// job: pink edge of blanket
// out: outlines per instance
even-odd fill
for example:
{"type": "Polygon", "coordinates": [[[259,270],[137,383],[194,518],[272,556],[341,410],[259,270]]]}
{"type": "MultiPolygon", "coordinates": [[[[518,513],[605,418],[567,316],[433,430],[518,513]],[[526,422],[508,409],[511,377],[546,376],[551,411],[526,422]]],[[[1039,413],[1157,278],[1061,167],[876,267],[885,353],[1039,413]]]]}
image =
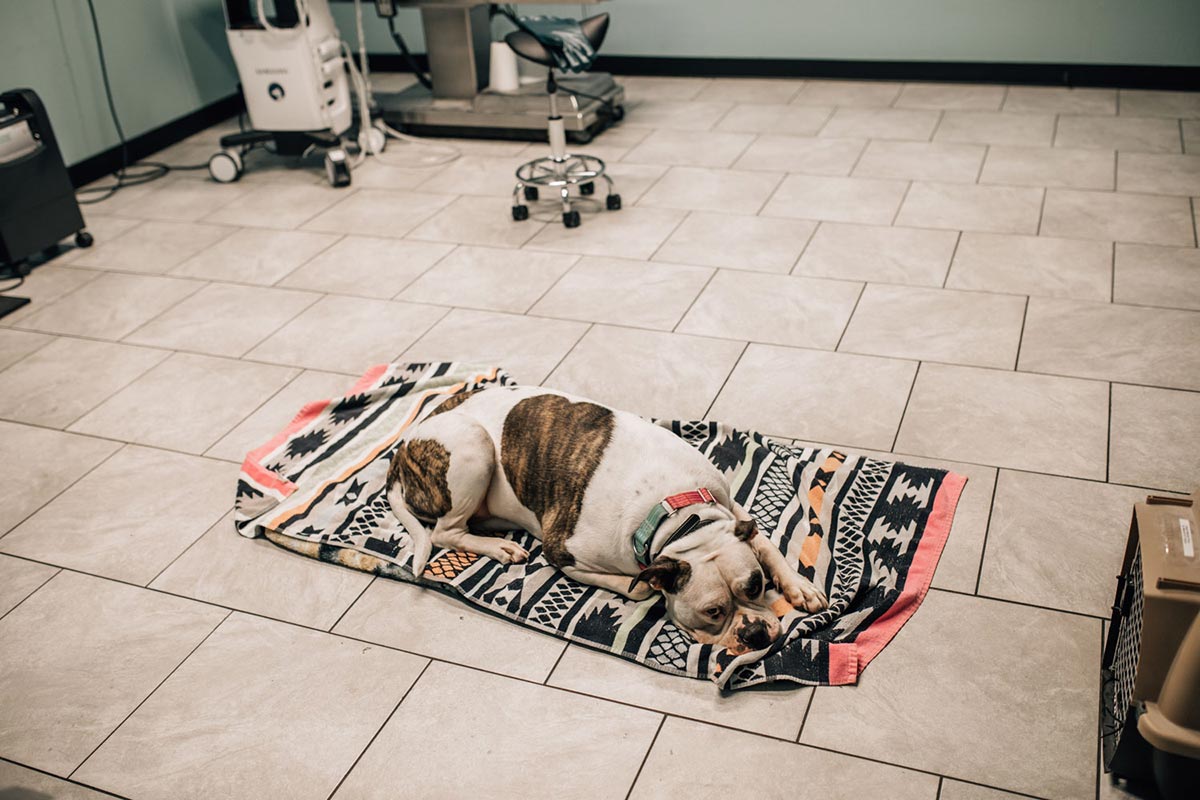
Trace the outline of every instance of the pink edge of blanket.
{"type": "MultiPolygon", "coordinates": [[[[310,402],[300,410],[286,427],[266,443],[250,452],[243,461],[242,471],[261,485],[275,490],[286,496],[293,492],[297,486],[262,466],[261,460],[281,445],[295,432],[305,426],[325,410],[335,400],[331,399],[310,402]]],[[[365,392],[387,371],[389,364],[381,364],[369,368],[343,397],[351,396],[365,392]]]]}
{"type": "Polygon", "coordinates": [[[949,472],[939,488],[925,531],[909,569],[904,588],[900,596],[885,613],[858,636],[855,642],[829,645],[829,685],[855,684],[860,673],[889,642],[915,612],[927,593],[950,531],[960,497],[967,480],[965,476],[949,472]]]}

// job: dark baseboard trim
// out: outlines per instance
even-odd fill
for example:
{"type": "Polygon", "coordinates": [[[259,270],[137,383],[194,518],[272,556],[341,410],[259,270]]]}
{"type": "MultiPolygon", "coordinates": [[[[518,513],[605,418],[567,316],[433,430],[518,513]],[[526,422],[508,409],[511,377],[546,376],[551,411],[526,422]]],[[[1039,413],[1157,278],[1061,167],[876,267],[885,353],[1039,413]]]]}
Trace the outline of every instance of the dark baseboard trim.
{"type": "Polygon", "coordinates": [[[989,83],[1062,86],[1200,90],[1200,67],[1131,65],[982,62],[862,61],[834,60],[712,58],[600,55],[595,62],[596,68],[617,74],[671,76],[732,77],[791,77],[989,83]]]}
{"type": "MultiPolygon", "coordinates": [[[[1138,65],[923,61],[868,61],[789,59],[712,58],[606,55],[596,58],[595,69],[623,75],[726,77],[776,77],[1015,84],[1055,86],[1188,90],[1200,91],[1200,67],[1138,65]]],[[[402,55],[390,54],[369,54],[370,68],[382,71],[409,72],[409,67],[402,55]]],[[[428,69],[428,60],[425,54],[414,54],[421,69],[428,69]]]]}
{"type": "MultiPolygon", "coordinates": [[[[127,145],[129,161],[133,163],[243,111],[244,105],[242,94],[238,92],[128,140],[127,145]]],[[[70,166],[68,170],[73,185],[78,187],[114,172],[122,166],[122,151],[119,145],[70,166]]]]}

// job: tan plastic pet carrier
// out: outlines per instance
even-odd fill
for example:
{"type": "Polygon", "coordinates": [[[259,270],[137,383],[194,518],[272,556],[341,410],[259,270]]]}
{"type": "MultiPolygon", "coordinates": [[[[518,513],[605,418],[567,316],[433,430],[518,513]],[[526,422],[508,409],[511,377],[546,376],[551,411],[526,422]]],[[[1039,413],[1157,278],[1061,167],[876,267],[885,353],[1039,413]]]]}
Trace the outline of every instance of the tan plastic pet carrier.
{"type": "Polygon", "coordinates": [[[1151,496],[1135,507],[1102,664],[1101,730],[1105,768],[1118,778],[1126,780],[1134,791],[1159,792],[1165,798],[1195,798],[1200,781],[1200,527],[1196,526],[1200,496],[1200,489],[1189,498],[1151,496]]]}

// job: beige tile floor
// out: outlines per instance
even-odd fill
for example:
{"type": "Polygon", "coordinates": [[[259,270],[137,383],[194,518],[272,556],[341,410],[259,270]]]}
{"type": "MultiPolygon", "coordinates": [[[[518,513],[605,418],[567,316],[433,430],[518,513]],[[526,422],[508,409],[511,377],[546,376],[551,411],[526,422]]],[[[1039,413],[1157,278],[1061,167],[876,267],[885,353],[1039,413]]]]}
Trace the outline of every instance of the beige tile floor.
{"type": "MultiPolygon", "coordinates": [[[[629,119],[594,142],[623,190],[625,210],[585,214],[582,228],[564,231],[549,206],[522,224],[508,219],[509,170],[545,145],[462,141],[463,159],[446,167],[415,167],[403,145],[361,168],[351,189],[329,189],[318,172],[257,159],[242,183],[221,187],[185,172],[85,209],[98,244],[38,268],[21,291],[35,303],[0,322],[0,783],[56,796],[308,798],[411,797],[532,797],[1089,798],[1117,796],[1097,774],[1096,703],[1102,627],[1133,501],[1148,490],[1187,491],[1200,482],[1200,264],[1195,231],[1200,191],[1200,94],[825,81],[629,78],[629,119]],[[776,688],[721,697],[712,685],[663,675],[485,616],[435,594],[297,557],[231,531],[232,483],[241,455],[283,425],[302,403],[345,389],[369,363],[391,359],[466,359],[506,364],[520,380],[579,392],[647,415],[717,417],[767,433],[947,466],[972,477],[928,601],[853,688],[776,688]]],[[[206,156],[228,123],[170,148],[161,158],[189,162],[206,156]]]]}

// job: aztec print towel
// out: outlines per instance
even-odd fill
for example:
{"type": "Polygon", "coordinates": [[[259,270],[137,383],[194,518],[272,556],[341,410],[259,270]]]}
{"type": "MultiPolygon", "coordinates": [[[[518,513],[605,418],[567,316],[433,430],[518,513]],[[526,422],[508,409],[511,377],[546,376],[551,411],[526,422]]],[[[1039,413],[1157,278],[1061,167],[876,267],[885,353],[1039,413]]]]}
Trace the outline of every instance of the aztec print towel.
{"type": "MultiPolygon", "coordinates": [[[[964,478],[955,474],[821,449],[793,447],[708,421],[657,421],[706,455],[728,477],[733,495],[800,571],[825,589],[832,605],[817,615],[790,612],[782,619],[785,633],[767,653],[732,655],[723,649],[697,643],[668,621],[660,594],[639,603],[569,579],[543,559],[539,542],[522,530],[508,534],[531,553],[527,563],[504,565],[481,556],[435,548],[421,582],[535,629],[679,675],[710,679],[729,690],[782,679],[804,684],[850,684],[912,614],[926,593],[950,528],[964,478]]],[[[368,371],[345,397],[308,404],[285,430],[246,457],[237,489],[235,526],[245,537],[267,536],[272,542],[310,557],[410,582],[410,539],[389,508],[384,487],[390,458],[403,432],[453,393],[515,382],[498,369],[482,370],[456,363],[380,365],[368,371]]]]}

